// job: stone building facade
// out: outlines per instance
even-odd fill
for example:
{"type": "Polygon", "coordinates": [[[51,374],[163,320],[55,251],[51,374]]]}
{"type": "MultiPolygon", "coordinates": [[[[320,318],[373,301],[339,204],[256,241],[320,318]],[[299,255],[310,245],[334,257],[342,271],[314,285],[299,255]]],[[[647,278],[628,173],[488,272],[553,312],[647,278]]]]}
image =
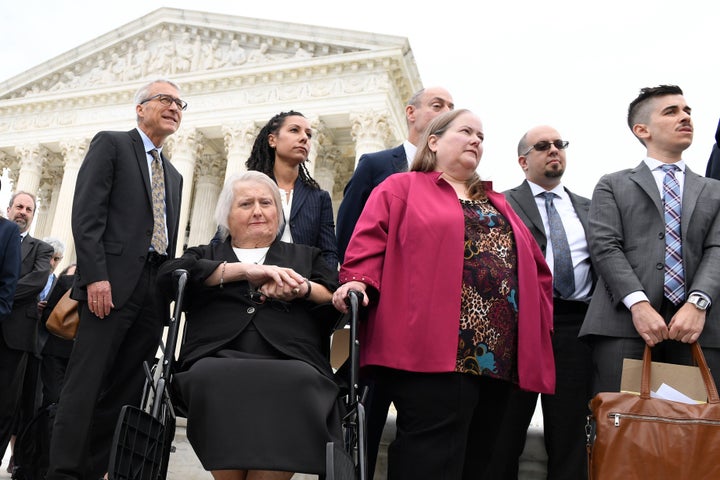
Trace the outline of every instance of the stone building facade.
{"type": "Polygon", "coordinates": [[[331,194],[336,210],[359,155],[399,145],[406,136],[404,103],[422,84],[407,38],[178,9],[162,8],[82,45],[0,84],[0,167],[8,170],[14,189],[36,193],[39,199],[34,235],[41,238],[50,235],[63,239],[69,247],[63,264],[75,261],[70,221],[75,180],[92,135],[101,130],[128,130],[136,126],[133,99],[135,90],[151,79],[167,78],[177,83],[189,105],[179,131],[166,143],[166,153],[184,178],[181,223],[187,233],[177,249],[208,242],[216,229],[212,216],[217,198],[227,174],[243,170],[254,139],[261,126],[276,113],[292,109],[302,112],[311,122],[314,131],[309,166],[312,176],[331,194]]]}

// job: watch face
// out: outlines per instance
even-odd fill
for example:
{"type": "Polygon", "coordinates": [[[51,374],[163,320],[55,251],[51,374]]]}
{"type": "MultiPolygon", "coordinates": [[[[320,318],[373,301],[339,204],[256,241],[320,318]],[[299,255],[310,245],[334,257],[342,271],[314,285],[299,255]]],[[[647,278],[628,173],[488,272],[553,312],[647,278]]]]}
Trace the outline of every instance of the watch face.
{"type": "Polygon", "coordinates": [[[707,309],[709,302],[705,298],[698,296],[691,296],[693,297],[689,298],[689,302],[693,304],[699,309],[703,310],[707,309]]]}

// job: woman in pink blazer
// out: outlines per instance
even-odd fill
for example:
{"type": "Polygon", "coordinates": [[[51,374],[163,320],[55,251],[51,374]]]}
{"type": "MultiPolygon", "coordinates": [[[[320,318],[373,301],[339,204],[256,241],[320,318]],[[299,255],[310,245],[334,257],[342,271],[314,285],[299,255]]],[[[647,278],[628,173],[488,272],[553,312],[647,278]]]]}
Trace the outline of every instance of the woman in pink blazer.
{"type": "Polygon", "coordinates": [[[422,478],[445,479],[479,478],[491,452],[471,451],[474,437],[496,435],[509,391],[516,386],[536,392],[553,393],[555,381],[551,341],[552,323],[552,281],[550,272],[533,237],[506,202],[503,195],[492,191],[490,183],[481,181],[476,171],[483,151],[483,128],[480,119],[468,110],[456,110],[439,116],[428,126],[409,173],[393,174],[372,192],[354,231],[340,273],[341,286],[332,299],[339,311],[347,311],[345,300],[350,289],[364,292],[369,315],[361,330],[361,364],[364,372],[389,391],[397,411],[397,437],[389,447],[389,480],[422,478]]]}

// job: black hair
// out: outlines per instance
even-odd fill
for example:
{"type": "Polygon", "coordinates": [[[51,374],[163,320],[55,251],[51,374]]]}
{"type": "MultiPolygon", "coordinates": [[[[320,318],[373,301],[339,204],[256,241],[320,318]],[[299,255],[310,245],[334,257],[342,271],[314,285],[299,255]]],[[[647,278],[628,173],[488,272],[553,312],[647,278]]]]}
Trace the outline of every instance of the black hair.
{"type": "Polygon", "coordinates": [[[637,120],[641,105],[649,99],[662,96],[671,95],[683,95],[681,88],[675,85],[661,85],[656,87],[646,87],[641,89],[639,94],[630,104],[628,108],[627,121],[629,127],[632,131],[634,124],[639,123],[637,120]]]}
{"type": "MultiPolygon", "coordinates": [[[[268,140],[269,134],[277,134],[284,123],[286,118],[290,116],[300,116],[306,118],[299,112],[291,110],[286,112],[282,112],[272,117],[262,128],[255,139],[250,156],[246,162],[246,166],[248,170],[252,170],[259,171],[266,174],[275,181],[274,173],[275,153],[275,148],[271,147],[268,140]]],[[[299,167],[299,177],[304,184],[314,189],[320,189],[320,185],[312,178],[303,162],[299,167]]]]}

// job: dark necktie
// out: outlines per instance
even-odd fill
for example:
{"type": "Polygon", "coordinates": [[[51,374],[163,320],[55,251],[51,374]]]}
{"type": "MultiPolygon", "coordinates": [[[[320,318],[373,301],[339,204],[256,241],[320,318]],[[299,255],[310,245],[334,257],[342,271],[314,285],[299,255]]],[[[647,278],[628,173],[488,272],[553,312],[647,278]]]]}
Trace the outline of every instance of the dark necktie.
{"type": "Polygon", "coordinates": [[[151,245],[158,254],[165,254],[167,249],[167,242],[165,218],[165,190],[163,166],[158,152],[155,148],[149,152],[153,158],[151,165],[152,177],[152,201],[154,224],[151,245]]]}
{"type": "Polygon", "coordinates": [[[680,169],[675,165],[662,165],[662,169],[665,173],[663,184],[663,195],[665,230],[665,261],[664,296],[676,306],[684,300],[684,272],[682,260],[681,215],[682,209],[679,183],[675,175],[675,171],[680,169]]]}
{"type": "Polygon", "coordinates": [[[554,288],[561,298],[567,299],[571,297],[575,290],[574,273],[571,254],[567,237],[562,221],[554,205],[553,200],[556,194],[549,192],[544,192],[539,195],[544,195],[550,233],[550,238],[552,245],[554,263],[553,270],[553,282],[554,288]]]}

